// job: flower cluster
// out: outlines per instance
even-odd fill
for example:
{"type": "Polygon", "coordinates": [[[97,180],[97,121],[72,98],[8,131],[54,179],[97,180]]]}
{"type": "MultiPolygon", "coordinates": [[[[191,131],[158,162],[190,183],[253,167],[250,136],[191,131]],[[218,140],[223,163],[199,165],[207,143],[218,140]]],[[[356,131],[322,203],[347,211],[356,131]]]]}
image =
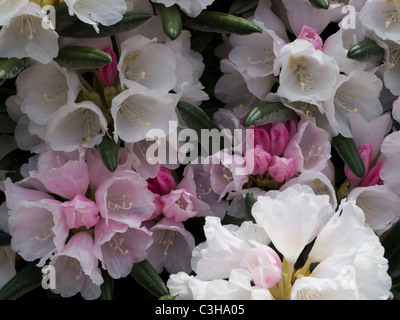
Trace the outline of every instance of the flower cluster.
{"type": "MultiPolygon", "coordinates": [[[[398,256],[393,244],[398,239],[400,211],[400,81],[400,5],[398,0],[369,0],[329,1],[289,0],[230,1],[214,0],[77,0],[56,1],[0,0],[0,76],[5,90],[0,92],[12,130],[4,133],[0,123],[2,204],[0,208],[0,239],[5,238],[0,247],[0,297],[8,281],[19,278],[20,265],[52,266],[58,276],[51,292],[65,298],[79,294],[83,299],[99,299],[111,281],[122,281],[130,275],[153,294],[171,299],[234,299],[279,300],[329,299],[388,300],[400,295],[392,283],[399,277],[398,256]],[[134,268],[148,262],[146,279],[140,279],[134,268]],[[148,277],[162,292],[154,293],[145,282],[148,277]]],[[[29,290],[23,287],[14,297],[29,290]]]]}

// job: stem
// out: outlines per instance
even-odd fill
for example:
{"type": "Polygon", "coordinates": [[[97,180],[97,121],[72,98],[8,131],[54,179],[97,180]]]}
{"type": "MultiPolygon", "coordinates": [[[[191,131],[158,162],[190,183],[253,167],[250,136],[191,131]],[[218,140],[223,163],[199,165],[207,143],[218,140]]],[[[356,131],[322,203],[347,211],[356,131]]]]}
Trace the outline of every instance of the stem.
{"type": "Polygon", "coordinates": [[[294,262],[288,262],[288,273],[286,278],[284,298],[286,300],[290,300],[290,297],[292,285],[292,279],[294,268],[294,262]]]}

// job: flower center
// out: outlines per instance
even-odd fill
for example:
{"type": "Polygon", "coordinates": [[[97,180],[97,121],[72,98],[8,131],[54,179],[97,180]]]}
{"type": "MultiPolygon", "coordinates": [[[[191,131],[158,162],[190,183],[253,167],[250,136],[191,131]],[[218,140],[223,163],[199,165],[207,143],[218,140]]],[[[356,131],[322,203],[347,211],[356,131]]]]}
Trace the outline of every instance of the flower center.
{"type": "Polygon", "coordinates": [[[91,110],[85,110],[83,114],[82,118],[80,121],[80,125],[83,125],[84,129],[84,134],[82,137],[82,142],[87,141],[91,141],[91,139],[101,132],[101,128],[99,131],[98,128],[97,123],[91,110]]]}
{"type": "Polygon", "coordinates": [[[114,192],[116,193],[112,193],[107,196],[107,208],[113,211],[123,210],[125,211],[129,210],[133,207],[133,203],[131,202],[127,202],[126,199],[126,195],[121,192],[114,192]]]}
{"type": "Polygon", "coordinates": [[[135,123],[138,122],[144,126],[146,127],[150,126],[151,122],[144,122],[143,119],[143,112],[137,104],[135,102],[133,105],[129,105],[125,102],[121,104],[119,111],[119,116],[122,118],[126,117],[135,123]]]}
{"type": "Polygon", "coordinates": [[[389,28],[392,23],[396,22],[400,22],[400,15],[397,9],[396,4],[400,3],[399,2],[398,0],[391,0],[392,4],[393,2],[393,7],[387,10],[382,11],[382,13],[385,17],[385,24],[386,28],[389,28]]]}
{"type": "Polygon", "coordinates": [[[334,99],[335,104],[341,107],[347,111],[353,113],[355,113],[359,110],[356,108],[352,109],[348,104],[354,99],[354,95],[347,95],[345,89],[339,89],[341,90],[337,90],[335,94],[334,99]]]}
{"type": "Polygon", "coordinates": [[[117,251],[117,250],[124,255],[126,255],[130,252],[129,251],[128,249],[123,250],[122,247],[122,246],[124,243],[124,238],[116,236],[118,235],[116,234],[115,234],[112,239],[112,240],[108,242],[108,243],[110,247],[113,251],[117,251]]]}
{"type": "Polygon", "coordinates": [[[31,41],[34,37],[34,32],[35,34],[36,30],[33,19],[34,19],[34,17],[30,15],[22,15],[16,19],[18,19],[16,26],[19,28],[20,31],[19,32],[21,35],[26,33],[27,31],[28,37],[31,41]]]}

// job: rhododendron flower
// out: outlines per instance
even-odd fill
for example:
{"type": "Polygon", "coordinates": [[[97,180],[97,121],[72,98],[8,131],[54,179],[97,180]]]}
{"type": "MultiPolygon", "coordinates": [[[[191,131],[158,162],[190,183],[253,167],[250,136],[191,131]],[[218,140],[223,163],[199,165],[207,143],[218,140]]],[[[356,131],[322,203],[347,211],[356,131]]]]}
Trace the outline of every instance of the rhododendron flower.
{"type": "Polygon", "coordinates": [[[70,201],[65,202],[60,205],[64,208],[64,213],[67,227],[71,229],[80,227],[84,226],[88,229],[95,225],[99,220],[99,210],[94,202],[88,199],[80,194],[78,194],[70,201]]]}
{"type": "Polygon", "coordinates": [[[303,39],[308,41],[313,44],[314,48],[318,50],[322,50],[323,45],[323,41],[319,35],[316,29],[309,27],[306,25],[304,25],[300,31],[299,36],[298,34],[297,39],[303,39]]]}
{"type": "Polygon", "coordinates": [[[86,232],[79,232],[72,237],[64,248],[55,254],[50,261],[50,265],[54,267],[57,275],[55,289],[50,289],[54,292],[59,294],[63,297],[70,297],[76,295],[79,291],[84,299],[90,300],[97,299],[101,293],[100,286],[104,281],[101,275],[101,272],[98,266],[98,260],[93,253],[93,247],[94,245],[92,237],[86,232]]]}
{"type": "Polygon", "coordinates": [[[168,7],[177,4],[183,12],[185,12],[188,16],[192,17],[196,17],[197,16],[205,9],[215,1],[213,0],[152,0],[152,2],[159,3],[161,3],[168,7]]]}
{"type": "Polygon", "coordinates": [[[0,9],[1,7],[0,14],[0,25],[8,25],[13,17],[17,14],[19,10],[28,4],[29,0],[16,0],[14,1],[4,1],[0,3],[0,9]]]}
{"type": "Polygon", "coordinates": [[[127,8],[126,2],[123,0],[114,0],[110,1],[104,0],[64,0],[68,7],[70,15],[75,15],[82,21],[88,24],[91,24],[97,32],[99,31],[98,24],[101,24],[107,26],[113,25],[121,20],[123,16],[122,15],[126,12],[127,8]]]}

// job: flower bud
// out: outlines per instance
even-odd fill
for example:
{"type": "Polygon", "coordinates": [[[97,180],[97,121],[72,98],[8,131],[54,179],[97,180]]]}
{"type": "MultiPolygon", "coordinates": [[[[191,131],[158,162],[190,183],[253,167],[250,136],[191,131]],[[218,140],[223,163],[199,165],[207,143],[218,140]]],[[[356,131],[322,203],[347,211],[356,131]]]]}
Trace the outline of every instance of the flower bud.
{"type": "Polygon", "coordinates": [[[99,210],[95,203],[84,196],[78,193],[72,200],[62,203],[61,206],[64,207],[64,213],[66,220],[66,226],[71,229],[74,228],[78,228],[84,226],[88,229],[95,225],[99,220],[99,210]]]}
{"type": "Polygon", "coordinates": [[[313,44],[314,48],[317,50],[322,50],[323,45],[323,41],[319,35],[316,29],[303,25],[299,35],[298,35],[297,39],[303,39],[308,41],[313,44]]]}
{"type": "Polygon", "coordinates": [[[271,141],[270,149],[270,153],[273,157],[274,155],[278,156],[282,155],[288,144],[289,140],[289,134],[288,130],[284,124],[283,122],[276,122],[272,127],[270,131],[270,143],[271,141]]]}
{"type": "Polygon", "coordinates": [[[254,168],[251,174],[254,175],[263,174],[267,171],[269,164],[271,161],[271,155],[263,149],[260,145],[256,145],[255,148],[248,151],[245,154],[246,164],[250,161],[254,164],[254,168]],[[249,158],[251,157],[252,159],[249,158]]]}
{"type": "Polygon", "coordinates": [[[109,47],[108,47],[102,51],[107,52],[112,58],[112,62],[98,69],[99,78],[102,83],[108,87],[113,85],[118,74],[117,64],[118,65],[117,57],[114,51],[109,47]]]}
{"type": "Polygon", "coordinates": [[[295,170],[295,162],[296,162],[294,158],[282,158],[277,156],[273,156],[269,167],[268,171],[270,175],[274,180],[278,182],[282,182],[294,176],[295,170]]]}

